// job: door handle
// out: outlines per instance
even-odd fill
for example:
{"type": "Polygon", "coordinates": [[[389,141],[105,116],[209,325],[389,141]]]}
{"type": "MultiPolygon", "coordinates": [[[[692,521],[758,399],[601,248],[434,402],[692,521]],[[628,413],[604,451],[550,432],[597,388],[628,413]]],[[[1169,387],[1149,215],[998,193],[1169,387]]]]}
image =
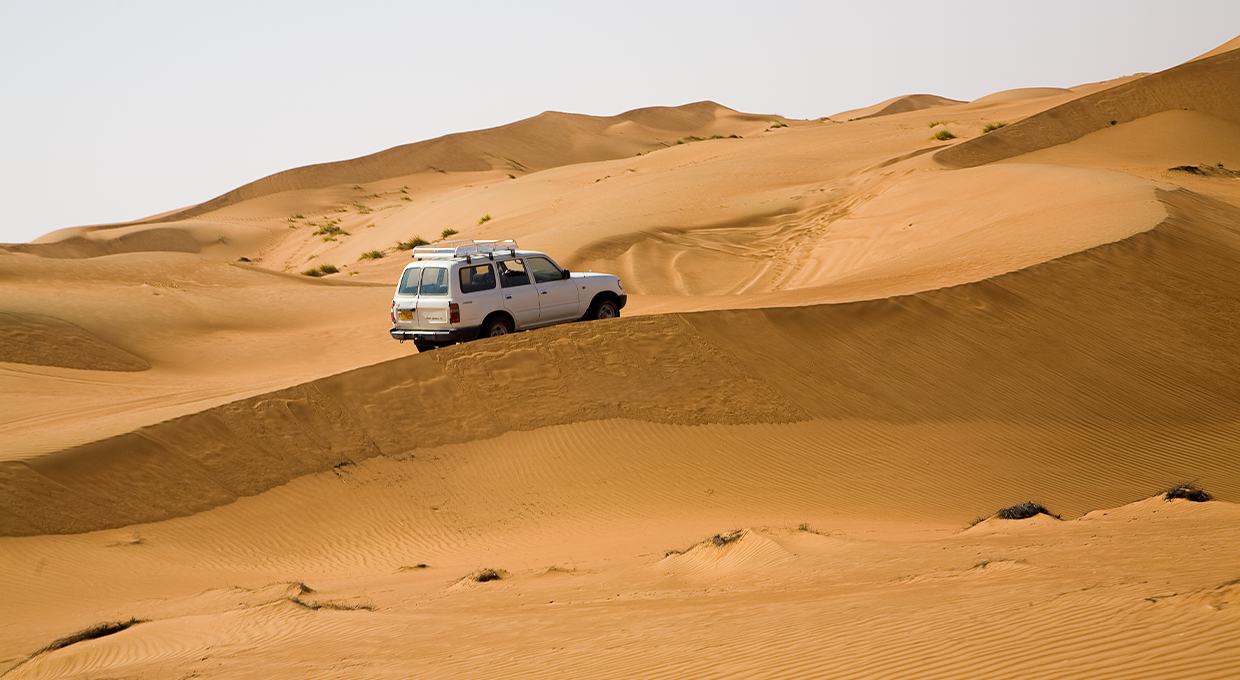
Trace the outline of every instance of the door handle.
{"type": "Polygon", "coordinates": [[[512,295],[507,295],[506,294],[505,299],[512,299],[512,295]]]}

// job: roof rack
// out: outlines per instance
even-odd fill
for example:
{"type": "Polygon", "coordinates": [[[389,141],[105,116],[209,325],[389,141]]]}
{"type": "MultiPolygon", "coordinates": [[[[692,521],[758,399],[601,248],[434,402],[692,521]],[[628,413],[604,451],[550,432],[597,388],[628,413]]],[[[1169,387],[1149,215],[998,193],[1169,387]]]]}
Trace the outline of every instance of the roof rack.
{"type": "Polygon", "coordinates": [[[461,240],[447,241],[413,248],[412,257],[417,260],[426,259],[446,259],[469,258],[473,256],[491,254],[505,249],[515,254],[519,244],[513,239],[486,240],[462,239],[461,240]]]}

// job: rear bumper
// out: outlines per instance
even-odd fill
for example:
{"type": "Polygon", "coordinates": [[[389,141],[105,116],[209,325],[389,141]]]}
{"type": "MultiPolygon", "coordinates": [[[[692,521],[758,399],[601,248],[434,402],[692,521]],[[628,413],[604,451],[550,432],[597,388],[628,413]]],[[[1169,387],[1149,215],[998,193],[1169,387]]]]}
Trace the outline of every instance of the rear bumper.
{"type": "Polygon", "coordinates": [[[441,331],[411,330],[394,327],[388,330],[392,338],[401,341],[408,340],[420,340],[425,342],[446,343],[469,341],[477,338],[480,327],[462,327],[449,329],[441,331]]]}

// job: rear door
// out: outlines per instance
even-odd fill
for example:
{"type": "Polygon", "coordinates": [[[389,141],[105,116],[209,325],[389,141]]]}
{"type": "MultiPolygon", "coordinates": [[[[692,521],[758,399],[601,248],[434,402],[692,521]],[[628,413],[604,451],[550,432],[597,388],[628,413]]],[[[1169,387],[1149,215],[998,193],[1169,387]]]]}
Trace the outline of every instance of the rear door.
{"type": "Polygon", "coordinates": [[[410,266],[403,271],[393,301],[393,319],[396,327],[406,329],[416,328],[417,324],[416,316],[417,298],[420,285],[422,270],[421,266],[410,266]]]}
{"type": "Polygon", "coordinates": [[[523,261],[519,258],[517,259],[498,261],[497,265],[503,298],[504,307],[513,315],[518,329],[526,328],[537,324],[539,319],[539,297],[523,261]]]}
{"type": "Polygon", "coordinates": [[[463,265],[458,267],[456,277],[459,284],[460,294],[459,301],[460,325],[466,327],[480,326],[487,314],[495,309],[497,289],[496,266],[490,262],[476,265],[463,265]]]}
{"type": "Polygon", "coordinates": [[[418,330],[445,330],[449,323],[448,309],[450,285],[448,267],[427,265],[423,267],[416,313],[418,330]]]}

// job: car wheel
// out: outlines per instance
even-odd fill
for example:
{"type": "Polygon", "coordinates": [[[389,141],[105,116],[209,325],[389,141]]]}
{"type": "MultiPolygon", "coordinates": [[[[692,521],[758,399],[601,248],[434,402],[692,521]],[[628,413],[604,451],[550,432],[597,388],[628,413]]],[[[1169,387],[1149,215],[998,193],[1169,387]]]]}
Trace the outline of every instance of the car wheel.
{"type": "Polygon", "coordinates": [[[590,319],[607,319],[618,318],[620,315],[619,308],[616,302],[610,299],[604,299],[595,303],[590,315],[590,319]]]}
{"type": "Polygon", "coordinates": [[[511,334],[514,330],[510,321],[506,318],[502,316],[495,316],[488,319],[481,328],[479,338],[496,337],[511,334]]]}

